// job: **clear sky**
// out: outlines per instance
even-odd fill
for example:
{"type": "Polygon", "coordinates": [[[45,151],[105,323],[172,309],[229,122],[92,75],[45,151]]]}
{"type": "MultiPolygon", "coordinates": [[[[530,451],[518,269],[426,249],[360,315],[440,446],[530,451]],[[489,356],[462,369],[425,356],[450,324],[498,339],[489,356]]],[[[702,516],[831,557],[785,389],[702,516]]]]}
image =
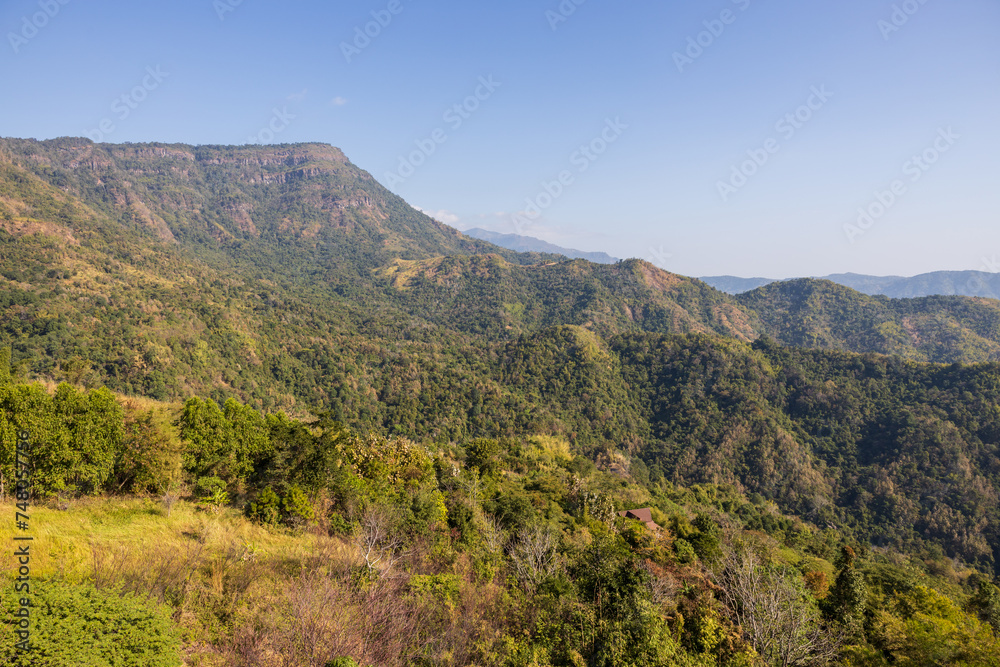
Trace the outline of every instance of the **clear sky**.
{"type": "Polygon", "coordinates": [[[325,142],[341,147],[350,159],[414,205],[463,230],[475,226],[538,237],[569,247],[644,258],[682,274],[785,277],[846,272],[910,275],[935,270],[1000,270],[1000,3],[995,0],[722,0],[679,2],[656,0],[359,1],[189,0],[114,3],[103,0],[5,0],[0,5],[0,79],[3,83],[0,135],[18,137],[86,136],[109,142],[163,141],[202,144],[325,142]]]}

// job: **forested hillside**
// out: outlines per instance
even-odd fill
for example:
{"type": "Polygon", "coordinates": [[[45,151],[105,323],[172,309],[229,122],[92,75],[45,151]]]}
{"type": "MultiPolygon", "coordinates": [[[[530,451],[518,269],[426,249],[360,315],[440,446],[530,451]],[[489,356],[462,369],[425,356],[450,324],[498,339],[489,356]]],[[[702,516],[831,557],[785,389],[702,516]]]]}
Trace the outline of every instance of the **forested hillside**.
{"type": "MultiPolygon", "coordinates": [[[[15,667],[39,664],[245,665],[378,666],[390,665],[723,666],[835,664],[865,666],[898,664],[993,665],[999,649],[1000,593],[988,577],[945,555],[940,541],[869,544],[849,527],[832,525],[822,513],[793,517],[739,483],[675,483],[623,449],[599,448],[587,456],[562,437],[538,435],[432,444],[351,429],[325,415],[306,423],[227,401],[223,407],[195,396],[181,406],[123,399],[107,391],[19,384],[0,372],[0,477],[9,484],[16,431],[31,433],[32,497],[28,508],[38,540],[32,552],[32,653],[13,652],[15,622],[0,622],[0,659],[15,667]],[[616,509],[646,507],[652,525],[619,517],[616,509]]],[[[755,373],[770,374],[778,387],[796,375],[795,358],[768,349],[746,350],[725,382],[725,360],[738,351],[648,338],[636,354],[696,356],[711,378],[700,394],[727,396],[755,373]]],[[[608,353],[583,336],[574,355],[605,367],[608,353]]],[[[2,503],[0,537],[12,538],[14,506],[2,503]]],[[[530,360],[551,361],[555,351],[537,348],[530,360]]],[[[17,596],[4,596],[5,612],[15,613],[17,596]]],[[[969,376],[941,381],[946,394],[953,382],[974,382],[969,376]]],[[[896,456],[883,452],[867,464],[876,466],[896,456]]],[[[904,494],[879,503],[915,504],[904,494]]],[[[845,360],[863,386],[861,364],[845,360]]],[[[923,445],[918,459],[943,453],[923,445]]],[[[873,379],[886,379],[886,369],[875,369],[873,379]]]]}
{"type": "MultiPolygon", "coordinates": [[[[850,273],[833,274],[816,279],[827,280],[869,295],[882,295],[898,299],[931,296],[947,296],[954,295],[1000,299],[1000,274],[994,268],[989,271],[937,271],[911,277],[889,276],[874,276],[850,273]]],[[[712,276],[700,278],[705,282],[722,291],[732,294],[740,294],[778,281],[765,278],[743,278],[732,276],[712,276]]],[[[983,258],[984,269],[996,265],[995,259],[983,258]]]]}
{"type": "MultiPolygon", "coordinates": [[[[160,664],[417,665],[781,665],[996,664],[1000,593],[991,583],[1000,562],[1000,302],[954,297],[896,300],[867,296],[822,280],[771,284],[735,298],[637,259],[603,265],[551,255],[514,253],[464,236],[409,207],[330,146],[208,147],[104,144],[0,139],[0,497],[12,489],[17,432],[32,434],[33,489],[51,546],[40,559],[47,608],[149,629],[134,650],[164,656],[160,664]],[[648,506],[654,527],[620,518],[615,512],[648,506]],[[84,519],[98,539],[80,533],[84,519]]],[[[115,647],[97,642],[87,660],[103,665],[115,647]]],[[[39,630],[55,657],[66,643],[39,630]]]]}
{"type": "Polygon", "coordinates": [[[875,352],[940,363],[994,361],[1000,358],[1000,301],[970,297],[936,296],[911,299],[890,299],[886,297],[870,297],[831,282],[804,279],[767,285],[736,297],[738,302],[754,313],[759,330],[786,345],[875,352]]]}
{"type": "Polygon", "coordinates": [[[13,348],[15,370],[30,377],[105,385],[124,393],[176,400],[198,392],[222,401],[231,396],[267,409],[344,409],[364,420],[393,409],[382,397],[396,391],[401,367],[410,378],[429,372],[461,385],[488,385],[496,379],[481,368],[481,360],[501,354],[505,344],[553,325],[576,325],[608,338],[625,332],[675,333],[704,332],[748,341],[766,335],[784,344],[897,354],[917,360],[974,362],[1000,359],[996,301],[956,298],[890,301],[811,281],[772,285],[734,299],[695,280],[667,273],[637,259],[606,266],[545,255],[514,253],[465,236],[419,213],[354,166],[336,148],[315,144],[269,147],[199,147],[152,144],[104,145],[77,138],[43,142],[3,139],[0,150],[0,343],[13,348]]]}

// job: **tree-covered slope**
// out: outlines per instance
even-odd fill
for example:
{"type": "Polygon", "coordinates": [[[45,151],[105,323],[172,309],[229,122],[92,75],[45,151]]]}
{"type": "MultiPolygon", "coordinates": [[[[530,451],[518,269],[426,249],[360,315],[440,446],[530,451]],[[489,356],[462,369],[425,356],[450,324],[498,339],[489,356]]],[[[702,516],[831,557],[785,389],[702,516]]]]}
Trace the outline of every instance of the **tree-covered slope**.
{"type": "Polygon", "coordinates": [[[893,354],[917,360],[942,363],[1000,361],[1000,301],[971,297],[943,296],[902,299],[868,296],[829,281],[803,279],[770,284],[738,296],[735,300],[753,313],[757,331],[786,345],[893,354]]]}
{"type": "Polygon", "coordinates": [[[445,327],[455,327],[496,338],[561,324],[582,326],[605,335],[628,330],[656,331],[665,333],[708,332],[749,340],[755,336],[745,313],[721,293],[696,280],[665,272],[642,260],[629,260],[606,266],[581,260],[525,266],[510,265],[497,256],[440,258],[423,262],[397,261],[384,271],[395,289],[402,305],[411,312],[418,312],[445,327]]]}
{"type": "Polygon", "coordinates": [[[589,324],[605,332],[638,325],[649,330],[703,331],[752,336],[726,298],[703,285],[644,266],[595,267],[585,262],[554,263],[549,256],[513,253],[461,235],[414,210],[348,162],[336,148],[318,145],[225,148],[154,145],[95,145],[86,140],[0,140],[0,248],[3,312],[0,344],[13,346],[15,363],[37,377],[106,383],[117,391],[167,398],[202,393],[221,398],[234,395],[263,407],[298,407],[365,404],[393,379],[401,359],[460,366],[463,383],[478,375],[458,351],[558,323],[589,324]],[[407,273],[420,274],[421,284],[413,287],[407,273]]]}
{"type": "Polygon", "coordinates": [[[323,144],[230,147],[153,144],[94,144],[84,138],[43,141],[0,139],[0,160],[55,187],[111,220],[148,229],[164,240],[213,247],[252,239],[289,244],[302,251],[335,244],[341,259],[376,261],[390,256],[421,257],[499,249],[513,259],[518,255],[464,236],[417,211],[377,183],[369,174],[351,164],[339,149],[323,144]]]}
{"type": "Polygon", "coordinates": [[[787,345],[902,355],[915,360],[976,362],[1000,359],[998,303],[981,299],[943,298],[897,301],[863,295],[827,282],[803,281],[770,285],[734,299],[699,281],[665,272],[639,259],[605,265],[509,251],[464,236],[416,211],[349,162],[338,149],[318,144],[258,147],[232,147],[147,144],[104,145],[77,138],[44,142],[0,139],[0,344],[13,347],[15,366],[36,377],[106,384],[116,391],[168,399],[199,393],[223,400],[231,395],[265,408],[342,410],[360,423],[407,417],[395,426],[409,432],[484,428],[466,416],[426,414],[426,405],[445,405],[450,385],[489,386],[498,381],[486,360],[501,357],[507,344],[550,327],[576,326],[608,339],[624,333],[707,333],[750,342],[763,334],[787,345]]]}

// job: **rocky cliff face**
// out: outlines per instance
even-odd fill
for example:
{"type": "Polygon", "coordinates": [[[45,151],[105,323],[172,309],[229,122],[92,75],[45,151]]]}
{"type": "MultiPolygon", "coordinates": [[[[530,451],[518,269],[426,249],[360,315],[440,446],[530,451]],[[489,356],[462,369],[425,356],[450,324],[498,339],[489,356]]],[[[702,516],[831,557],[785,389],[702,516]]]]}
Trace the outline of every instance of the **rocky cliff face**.
{"type": "MultiPolygon", "coordinates": [[[[789,345],[896,354],[924,361],[1000,361],[1000,302],[944,297],[900,302],[868,296],[821,281],[779,283],[733,298],[693,279],[672,275],[637,259],[604,266],[535,253],[518,253],[467,237],[417,211],[350,162],[339,149],[323,144],[264,146],[196,146],[157,144],[100,144],[73,138],[48,141],[0,139],[0,228],[10,234],[8,250],[37,264],[41,273],[53,269],[50,242],[62,247],[64,265],[75,261],[94,281],[93,294],[107,295],[97,275],[117,271],[115,263],[159,262],[145,268],[148,280],[169,284],[179,275],[193,276],[204,270],[217,273],[221,282],[263,281],[264,292],[281,283],[291,294],[312,293],[318,309],[327,308],[330,299],[349,298],[362,310],[392,306],[404,317],[433,322],[442,329],[496,339],[555,325],[579,325],[608,336],[625,331],[722,335],[748,341],[765,335],[789,345]],[[86,248],[86,256],[69,260],[72,248],[86,248]],[[37,247],[19,242],[34,235],[37,247]]],[[[135,276],[121,269],[122,299],[135,276]]],[[[38,283],[37,294],[51,291],[38,283]]]]}
{"type": "MultiPolygon", "coordinates": [[[[66,138],[49,141],[0,139],[0,158],[26,173],[22,176],[39,179],[117,223],[140,225],[157,238],[170,242],[180,239],[222,243],[264,238],[306,243],[351,244],[365,252],[420,258],[498,250],[487,243],[472,240],[420,213],[380,185],[371,175],[352,164],[339,148],[323,144],[264,146],[198,146],[155,144],[95,144],[86,139],[66,138]]],[[[517,253],[501,251],[510,260],[517,253]]]]}

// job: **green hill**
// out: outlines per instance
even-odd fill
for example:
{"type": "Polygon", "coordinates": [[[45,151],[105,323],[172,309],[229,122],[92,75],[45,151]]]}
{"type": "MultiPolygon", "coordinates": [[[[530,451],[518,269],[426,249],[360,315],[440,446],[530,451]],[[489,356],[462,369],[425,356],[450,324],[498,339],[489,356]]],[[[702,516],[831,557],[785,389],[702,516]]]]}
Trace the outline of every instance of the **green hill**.
{"type": "Polygon", "coordinates": [[[214,655],[197,664],[256,664],[252,647],[312,664],[356,654],[371,664],[650,664],[749,665],[757,648],[736,615],[733,554],[764,559],[754,568],[806,618],[810,641],[829,630],[856,649],[848,664],[982,664],[1000,625],[1000,592],[969,568],[995,573],[1000,562],[1000,301],[954,297],[897,300],[867,296],[826,281],[776,282],[735,298],[637,259],[606,265],[506,250],[464,236],[409,207],[330,146],[217,147],[105,145],[66,138],[48,142],[0,139],[0,489],[11,487],[17,429],[32,432],[36,493],[54,504],[40,515],[56,526],[46,540],[70,530],[55,508],[87,495],[163,493],[166,516],[149,502],[91,507],[87,516],[112,541],[157,527],[165,543],[101,561],[75,532],[38,561],[53,583],[46,595],[78,610],[121,608],[153,624],[177,664],[174,621],[185,626],[186,650],[214,655]],[[273,608],[305,626],[339,608],[343,627],[391,630],[394,644],[353,633],[348,649],[320,631],[307,647],[270,615],[273,608]],[[380,566],[356,546],[370,511],[400,539],[380,566]],[[648,505],[665,532],[653,534],[616,519],[615,511],[648,505]],[[156,605],[116,603],[114,587],[157,594],[156,605]],[[273,535],[308,528],[317,538],[312,546],[273,535]],[[55,573],[94,573],[92,584],[62,582],[55,573]],[[194,503],[169,520],[180,487],[194,503]],[[296,552],[264,554],[240,538],[296,552]],[[54,393],[29,380],[66,381],[54,393]]]}
{"type": "Polygon", "coordinates": [[[942,296],[902,299],[868,296],[831,282],[802,279],[766,285],[736,297],[737,301],[755,315],[755,324],[758,330],[786,345],[893,354],[917,360],[942,363],[1000,361],[1000,301],[970,297],[942,296]]]}

